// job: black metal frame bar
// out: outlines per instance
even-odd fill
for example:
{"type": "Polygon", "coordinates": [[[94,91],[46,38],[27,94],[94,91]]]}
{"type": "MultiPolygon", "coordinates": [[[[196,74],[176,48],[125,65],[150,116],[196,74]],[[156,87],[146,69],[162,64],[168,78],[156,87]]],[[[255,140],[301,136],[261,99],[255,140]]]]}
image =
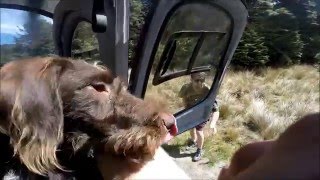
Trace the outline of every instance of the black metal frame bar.
{"type": "Polygon", "coordinates": [[[53,18],[53,14],[47,11],[41,9],[35,8],[30,7],[21,5],[11,4],[4,4],[0,3],[0,8],[14,9],[19,10],[27,11],[36,13],[50,18],[53,18]]]}
{"type": "Polygon", "coordinates": [[[17,9],[21,10],[34,12],[48,17],[53,18],[53,12],[55,7],[58,2],[59,1],[53,0],[49,1],[45,0],[37,0],[38,3],[33,3],[32,0],[21,0],[17,1],[11,0],[1,0],[0,3],[0,8],[17,9]],[[41,6],[38,5],[41,4],[41,6]]]}
{"type": "MultiPolygon", "coordinates": [[[[98,29],[96,34],[99,44],[100,55],[102,63],[109,67],[114,73],[124,79],[127,79],[128,73],[128,56],[129,12],[129,0],[103,0],[104,8],[99,7],[97,11],[98,14],[107,17],[107,21],[103,20],[102,22],[106,27],[105,31],[102,29],[98,29]]],[[[77,26],[82,20],[90,23],[95,23],[96,17],[94,17],[96,9],[95,9],[94,3],[99,3],[94,1],[102,1],[100,0],[79,0],[75,1],[65,0],[61,0],[58,4],[55,11],[54,22],[59,22],[54,25],[54,30],[56,46],[60,56],[64,56],[71,57],[71,47],[73,34],[77,26]]]]}
{"type": "Polygon", "coordinates": [[[193,73],[210,71],[211,67],[209,66],[193,67],[194,64],[199,51],[204,41],[205,37],[209,35],[210,34],[220,34],[224,35],[227,34],[223,32],[211,31],[178,31],[180,32],[173,33],[169,38],[168,43],[167,43],[161,56],[160,61],[157,67],[155,72],[153,82],[152,80],[153,85],[157,85],[169,80],[186,75],[192,74],[193,73]],[[190,58],[189,61],[187,69],[174,72],[173,73],[165,74],[172,60],[175,50],[175,48],[173,48],[175,44],[177,39],[181,38],[185,38],[186,37],[197,37],[198,39],[196,45],[190,58]],[[168,54],[168,56],[165,55],[168,54]]]}

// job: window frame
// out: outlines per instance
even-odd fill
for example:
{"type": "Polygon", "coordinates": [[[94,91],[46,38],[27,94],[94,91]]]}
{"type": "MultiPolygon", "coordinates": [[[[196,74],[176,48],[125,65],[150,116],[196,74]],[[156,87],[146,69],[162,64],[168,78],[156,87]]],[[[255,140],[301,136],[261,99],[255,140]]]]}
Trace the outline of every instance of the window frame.
{"type": "Polygon", "coordinates": [[[202,46],[204,41],[205,37],[208,34],[222,34],[224,37],[226,34],[225,32],[215,31],[180,31],[173,33],[169,38],[166,45],[165,44],[164,50],[161,55],[161,57],[158,65],[156,69],[152,83],[154,85],[158,85],[169,80],[194,73],[201,72],[206,72],[211,70],[211,69],[210,65],[204,66],[194,66],[195,61],[202,46]],[[166,68],[165,72],[162,71],[167,67],[169,67],[173,57],[169,57],[163,56],[170,54],[171,49],[171,45],[179,38],[185,38],[188,37],[197,37],[198,39],[195,46],[194,47],[191,56],[188,61],[188,67],[185,69],[180,70],[176,72],[168,73],[166,73],[167,69],[168,68],[166,68]],[[168,51],[168,53],[164,52],[168,51]]]}
{"type": "Polygon", "coordinates": [[[177,9],[184,5],[193,3],[200,4],[210,5],[223,11],[229,16],[231,21],[230,34],[226,43],[226,47],[219,63],[216,74],[213,80],[213,84],[207,97],[197,104],[189,108],[174,114],[177,120],[177,125],[179,130],[178,135],[208,120],[213,104],[227,68],[232,58],[234,52],[239,42],[245,28],[248,18],[248,11],[244,3],[240,0],[232,2],[223,0],[204,0],[200,2],[196,0],[162,0],[153,5],[153,8],[147,17],[146,23],[140,36],[132,66],[132,72],[130,78],[129,90],[135,95],[143,98],[145,94],[157,50],[162,37],[163,32],[172,16],[177,9]]]}

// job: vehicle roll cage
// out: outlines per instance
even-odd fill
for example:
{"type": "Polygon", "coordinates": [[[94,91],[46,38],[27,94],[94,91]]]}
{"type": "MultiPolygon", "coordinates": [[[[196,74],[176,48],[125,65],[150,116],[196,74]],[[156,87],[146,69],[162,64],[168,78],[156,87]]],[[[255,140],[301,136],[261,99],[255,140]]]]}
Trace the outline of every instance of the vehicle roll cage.
{"type": "MultiPolygon", "coordinates": [[[[225,49],[224,49],[214,77],[212,86],[207,97],[203,100],[189,109],[185,109],[175,114],[178,124],[179,134],[207,120],[212,106],[225,73],[246,26],[248,16],[247,5],[244,0],[160,0],[150,6],[150,10],[145,20],[144,25],[140,34],[138,44],[135,48],[135,55],[129,67],[128,62],[129,26],[130,5],[129,0],[0,0],[0,7],[4,8],[17,9],[34,12],[48,17],[53,18],[53,29],[54,39],[57,55],[70,57],[73,37],[74,32],[80,22],[84,21],[92,24],[92,29],[96,34],[99,45],[99,52],[102,63],[107,66],[117,75],[124,79],[129,79],[129,91],[135,95],[143,98],[145,93],[157,50],[162,36],[168,22],[172,16],[179,8],[189,4],[202,4],[223,12],[225,16],[229,18],[231,22],[229,32],[212,31],[205,29],[198,31],[183,30],[172,33],[165,46],[165,51],[161,54],[160,62],[153,77],[153,85],[157,85],[169,80],[179,77],[202,71],[210,71],[210,66],[193,67],[197,55],[205,37],[210,34],[219,34],[219,36],[224,36],[228,35],[225,49]],[[167,72],[169,67],[176,47],[176,40],[183,36],[194,37],[198,38],[196,45],[188,62],[187,69],[172,73],[167,72]],[[131,72],[129,78],[128,75],[129,70],[131,72]]],[[[88,51],[80,53],[85,54],[96,53],[98,49],[89,49],[88,51]]],[[[82,54],[76,54],[73,56],[79,56],[82,54]]]]}

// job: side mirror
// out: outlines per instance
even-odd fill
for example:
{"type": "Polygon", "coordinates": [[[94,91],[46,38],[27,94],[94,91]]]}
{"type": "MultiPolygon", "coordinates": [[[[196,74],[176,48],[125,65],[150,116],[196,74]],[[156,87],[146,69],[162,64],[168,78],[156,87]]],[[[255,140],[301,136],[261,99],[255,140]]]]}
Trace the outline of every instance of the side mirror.
{"type": "Polygon", "coordinates": [[[159,102],[165,104],[171,112],[175,114],[179,131],[181,133],[207,120],[224,74],[243,33],[247,20],[248,13],[246,7],[241,0],[228,1],[222,0],[208,0],[200,2],[196,0],[184,1],[186,0],[160,0],[155,6],[147,18],[146,26],[140,38],[141,40],[137,49],[132,71],[130,78],[130,91],[136,95],[142,97],[155,99],[159,102]],[[208,90],[203,96],[187,106],[179,95],[184,85],[191,85],[190,75],[199,72],[206,72],[206,78],[205,83],[208,90]]]}
{"type": "Polygon", "coordinates": [[[203,46],[205,39],[210,39],[216,41],[222,40],[226,33],[221,32],[209,31],[179,31],[181,32],[176,32],[172,34],[167,42],[162,53],[160,60],[155,72],[153,82],[152,80],[153,85],[158,85],[166,81],[186,75],[199,72],[209,72],[211,68],[209,63],[209,61],[207,65],[206,63],[196,64],[196,59],[198,56],[200,51],[203,46]],[[181,60],[187,63],[185,69],[175,71],[177,67],[175,67],[173,61],[179,61],[173,58],[180,58],[176,56],[178,50],[178,49],[187,48],[190,50],[191,56],[181,60]],[[182,47],[186,45],[188,47],[182,47]]]}

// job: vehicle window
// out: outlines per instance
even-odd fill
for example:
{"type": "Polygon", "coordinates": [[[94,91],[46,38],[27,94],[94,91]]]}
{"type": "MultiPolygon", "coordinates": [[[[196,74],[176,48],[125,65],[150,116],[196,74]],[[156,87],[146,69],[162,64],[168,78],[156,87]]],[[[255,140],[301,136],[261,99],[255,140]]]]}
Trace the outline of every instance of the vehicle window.
{"type": "MultiPolygon", "coordinates": [[[[174,39],[172,43],[168,45],[172,47],[168,48],[168,50],[172,52],[164,53],[163,52],[163,50],[159,50],[158,56],[160,56],[162,55],[167,57],[164,58],[170,59],[171,62],[169,63],[167,69],[170,71],[166,71],[166,67],[164,67],[165,69],[163,69],[162,74],[167,73],[177,72],[188,68],[188,60],[192,57],[193,51],[196,46],[198,39],[198,37],[181,37],[183,38],[178,38],[174,39]],[[162,54],[160,55],[160,51],[162,54]]],[[[161,58],[162,57],[157,57],[157,58],[161,58]]]]}
{"type": "Polygon", "coordinates": [[[28,11],[13,9],[4,8],[0,8],[1,21],[0,35],[1,33],[0,43],[1,55],[1,59],[0,61],[2,64],[7,62],[18,58],[22,58],[38,56],[46,56],[54,54],[55,49],[54,46],[52,32],[52,28],[53,22],[51,18],[32,12],[28,11]]]}
{"type": "Polygon", "coordinates": [[[128,46],[129,50],[129,65],[130,67],[131,62],[135,56],[135,49],[138,43],[140,35],[142,35],[140,33],[145,23],[145,19],[147,15],[151,5],[155,1],[135,0],[130,0],[130,18],[129,37],[130,37],[128,46]]]}
{"type": "Polygon", "coordinates": [[[155,55],[150,77],[149,78],[145,98],[155,100],[161,103],[168,108],[173,114],[186,108],[190,108],[203,100],[208,94],[213,82],[213,80],[227,44],[230,33],[231,21],[227,15],[219,9],[210,5],[193,3],[182,6],[175,11],[168,22],[162,36],[155,55]],[[216,17],[211,21],[205,21],[209,17],[216,17]]]}
{"type": "Polygon", "coordinates": [[[77,26],[73,36],[72,47],[72,49],[71,54],[73,58],[77,58],[82,59],[88,61],[100,61],[99,47],[98,40],[95,34],[92,30],[91,24],[87,22],[83,21],[77,25],[77,26]]]}
{"type": "Polygon", "coordinates": [[[211,68],[211,66],[218,66],[219,60],[223,51],[223,47],[225,47],[225,38],[226,33],[221,32],[209,31],[179,31],[172,34],[167,43],[164,47],[164,49],[160,49],[161,54],[156,66],[157,68],[155,71],[155,78],[153,82],[155,86],[156,85],[167,80],[187,74],[189,74],[196,70],[209,71],[211,68]]]}

